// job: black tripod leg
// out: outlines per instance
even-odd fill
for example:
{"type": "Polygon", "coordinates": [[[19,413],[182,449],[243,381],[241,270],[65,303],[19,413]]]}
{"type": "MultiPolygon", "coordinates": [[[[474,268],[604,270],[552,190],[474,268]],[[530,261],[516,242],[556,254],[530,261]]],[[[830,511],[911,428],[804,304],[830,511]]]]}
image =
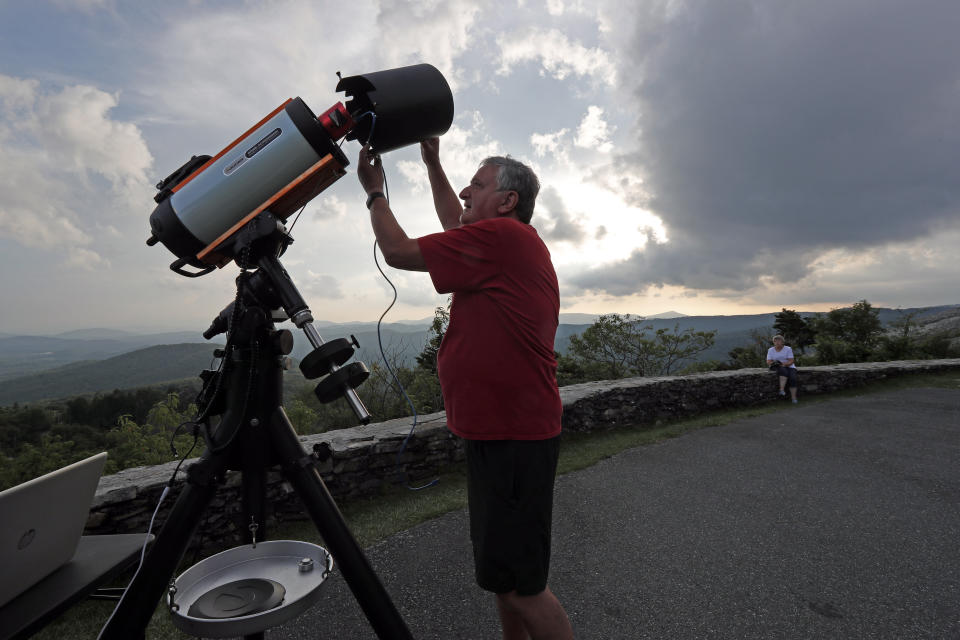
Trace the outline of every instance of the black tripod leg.
{"type": "Polygon", "coordinates": [[[277,454],[284,463],[284,473],[294,487],[333,556],[354,596],[380,640],[413,640],[412,635],[347,525],[315,466],[299,464],[306,455],[289,420],[282,408],[277,408],[271,419],[273,442],[277,454]]]}
{"type": "Polygon", "coordinates": [[[144,638],[146,628],[155,610],[188,546],[189,542],[217,488],[215,478],[223,473],[226,466],[222,456],[214,458],[204,458],[189,469],[188,474],[190,479],[178,498],[136,576],[99,636],[99,640],[131,640],[144,638]]]}

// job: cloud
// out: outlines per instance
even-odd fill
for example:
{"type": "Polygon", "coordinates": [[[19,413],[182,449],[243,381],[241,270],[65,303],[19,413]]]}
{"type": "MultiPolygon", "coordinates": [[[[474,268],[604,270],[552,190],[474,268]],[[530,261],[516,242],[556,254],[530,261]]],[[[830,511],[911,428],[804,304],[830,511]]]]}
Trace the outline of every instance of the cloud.
{"type": "Polygon", "coordinates": [[[940,224],[932,237],[895,242],[862,250],[840,248],[824,251],[813,260],[805,277],[792,283],[781,283],[774,279],[762,280],[760,286],[750,293],[750,298],[758,303],[776,306],[808,304],[827,301],[843,304],[866,298],[877,306],[906,307],[928,305],[931,300],[946,303],[956,303],[945,283],[956,282],[956,267],[953,259],[956,243],[960,241],[960,224],[940,224]]]}
{"type": "Polygon", "coordinates": [[[426,193],[430,191],[429,179],[422,163],[406,160],[397,161],[397,168],[406,181],[411,185],[411,192],[415,194],[426,193]]]}
{"type": "Polygon", "coordinates": [[[96,252],[82,247],[70,247],[67,252],[67,256],[64,262],[65,265],[72,268],[93,272],[103,268],[110,268],[110,260],[105,258],[96,252]]]}
{"type": "Polygon", "coordinates": [[[563,0],[546,0],[545,4],[548,14],[552,16],[561,16],[564,12],[565,8],[563,0]]]}
{"type": "Polygon", "coordinates": [[[538,228],[543,238],[550,241],[559,242],[563,241],[578,244],[585,238],[587,234],[581,221],[568,211],[558,191],[553,187],[545,187],[539,196],[538,204],[534,226],[538,228]],[[547,211],[542,211],[544,206],[547,211]]]}
{"type": "Polygon", "coordinates": [[[455,91],[459,85],[469,81],[455,61],[470,46],[476,19],[482,7],[473,0],[418,0],[414,2],[387,0],[381,0],[377,23],[380,33],[378,39],[386,63],[399,66],[424,62],[431,63],[442,72],[455,91]]]}
{"type": "Polygon", "coordinates": [[[611,86],[615,85],[617,80],[616,68],[609,52],[597,47],[588,48],[576,41],[571,41],[566,34],[557,29],[528,28],[497,38],[500,51],[500,66],[497,73],[503,75],[509,74],[514,66],[535,60],[541,65],[541,74],[547,74],[559,80],[563,80],[571,75],[592,78],[611,86]]]}
{"type": "Polygon", "coordinates": [[[559,162],[565,163],[568,158],[568,152],[564,140],[570,130],[567,127],[555,132],[542,134],[535,133],[530,136],[530,143],[534,150],[536,156],[540,158],[547,157],[553,158],[559,162]]]}
{"type": "MultiPolygon", "coordinates": [[[[381,258],[381,263],[385,272],[397,290],[396,306],[389,312],[385,320],[396,319],[400,308],[427,308],[432,309],[438,306],[445,305],[447,296],[438,294],[433,287],[431,279],[426,273],[401,271],[385,266],[381,258]]],[[[375,303],[381,313],[386,310],[394,295],[394,291],[383,277],[377,274],[375,283],[380,292],[380,297],[375,303]]]]}
{"type": "Polygon", "coordinates": [[[309,203],[303,215],[315,220],[329,221],[338,219],[348,215],[349,207],[341,198],[336,195],[330,194],[325,194],[316,198],[309,203]]]}
{"type": "Polygon", "coordinates": [[[577,129],[574,144],[579,147],[594,149],[605,153],[610,151],[614,148],[610,138],[616,127],[611,127],[603,118],[604,111],[600,106],[591,105],[577,129]]]}
{"type": "Polygon", "coordinates": [[[322,299],[339,299],[343,298],[343,294],[339,280],[334,276],[327,274],[321,274],[308,270],[306,279],[301,284],[311,297],[322,299]]]}
{"type": "MultiPolygon", "coordinates": [[[[0,75],[0,142],[5,150],[0,162],[0,235],[32,248],[51,248],[90,244],[93,238],[89,232],[100,228],[108,232],[116,211],[127,212],[133,207],[142,208],[148,189],[145,175],[153,159],[136,125],[112,119],[110,113],[118,104],[118,97],[85,84],[42,89],[39,82],[0,75]]],[[[117,233],[114,227],[111,235],[116,239],[117,233]]]]}
{"type": "Polygon", "coordinates": [[[649,246],[613,267],[581,275],[578,284],[624,294],[670,284],[701,290],[744,292],[767,278],[794,283],[811,274],[818,256],[839,246],[861,251],[896,241],[929,237],[934,225],[960,215],[960,184],[955,177],[960,161],[960,131],[955,122],[960,106],[960,48],[955,37],[960,8],[947,2],[921,11],[898,2],[807,2],[797,4],[693,1],[655,4],[638,23],[631,46],[619,58],[619,69],[636,68],[628,87],[640,110],[633,153],[619,153],[620,171],[638,175],[652,210],[664,220],[671,243],[649,246]]]}
{"type": "Polygon", "coordinates": [[[446,134],[441,139],[440,151],[444,169],[455,191],[459,193],[460,189],[466,186],[479,167],[479,163],[486,157],[504,154],[501,144],[490,136],[483,117],[478,111],[465,111],[455,117],[454,123],[446,134]]]}
{"type": "Polygon", "coordinates": [[[339,70],[346,76],[376,70],[368,43],[378,38],[375,20],[357,20],[356,15],[375,16],[380,8],[372,0],[357,0],[348,11],[332,10],[322,4],[301,0],[262,3],[196,4],[189,8],[189,20],[175,12],[164,22],[151,22],[152,33],[144,36],[144,56],[152,66],[149,81],[139,81],[141,91],[157,120],[200,132],[197,137],[203,141],[229,140],[244,130],[233,128],[251,125],[287,98],[301,94],[307,104],[319,112],[329,105],[310,99],[317,94],[333,96],[339,70]]]}
{"type": "Polygon", "coordinates": [[[465,0],[422,0],[418,2],[387,0],[357,0],[346,9],[308,0],[280,0],[260,3],[204,3],[191,7],[189,20],[175,14],[163,25],[150,24],[163,35],[146,37],[146,57],[154,65],[148,85],[141,89],[158,121],[170,122],[202,132],[203,140],[217,141],[240,132],[226,128],[255,122],[257,114],[269,112],[286,97],[299,95],[318,112],[329,106],[318,97],[344,99],[334,91],[338,71],[348,76],[425,62],[438,67],[454,90],[471,79],[455,61],[470,47],[472,30],[481,7],[465,0]]]}
{"type": "Polygon", "coordinates": [[[117,97],[90,86],[69,86],[59,92],[43,97],[37,105],[35,130],[40,144],[62,164],[69,163],[74,172],[96,172],[106,177],[115,188],[147,182],[145,171],[152,164],[152,157],[139,130],[133,123],[112,121],[108,113],[119,104],[117,97]]]}
{"type": "Polygon", "coordinates": [[[98,9],[110,8],[114,5],[114,0],[51,0],[54,5],[62,9],[69,10],[75,10],[83,12],[92,12],[98,9]]]}

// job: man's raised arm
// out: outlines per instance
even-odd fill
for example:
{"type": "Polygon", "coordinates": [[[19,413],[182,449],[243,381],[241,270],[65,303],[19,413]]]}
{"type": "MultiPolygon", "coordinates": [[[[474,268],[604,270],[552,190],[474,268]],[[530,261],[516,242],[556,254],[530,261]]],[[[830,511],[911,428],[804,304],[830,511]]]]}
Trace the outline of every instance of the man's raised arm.
{"type": "Polygon", "coordinates": [[[459,198],[450,183],[442,167],[439,157],[439,138],[432,138],[421,142],[421,156],[427,168],[435,207],[439,219],[444,230],[460,227],[460,216],[463,210],[459,198]]]}

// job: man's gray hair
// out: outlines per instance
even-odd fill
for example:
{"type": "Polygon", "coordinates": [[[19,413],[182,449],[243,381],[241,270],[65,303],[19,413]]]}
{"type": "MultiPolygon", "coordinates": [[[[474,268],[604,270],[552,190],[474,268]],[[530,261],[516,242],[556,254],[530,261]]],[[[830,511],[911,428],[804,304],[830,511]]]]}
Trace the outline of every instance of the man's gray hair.
{"type": "Polygon", "coordinates": [[[494,165],[498,167],[497,180],[497,191],[515,191],[518,195],[518,201],[515,210],[520,221],[529,224],[532,217],[536,198],[540,188],[540,183],[536,175],[530,167],[508,156],[491,156],[481,162],[480,166],[494,165]]]}

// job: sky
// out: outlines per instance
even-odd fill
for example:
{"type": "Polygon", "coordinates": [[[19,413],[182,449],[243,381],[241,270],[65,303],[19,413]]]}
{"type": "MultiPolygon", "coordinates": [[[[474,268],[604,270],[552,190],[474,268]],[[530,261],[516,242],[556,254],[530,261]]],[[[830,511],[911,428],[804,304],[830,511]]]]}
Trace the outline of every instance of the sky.
{"type": "MultiPolygon", "coordinates": [[[[671,310],[692,315],[764,313],[786,308],[821,312],[867,298],[874,306],[904,308],[960,302],[960,40],[960,5],[952,0],[653,0],[355,1],[301,0],[228,1],[0,0],[0,333],[50,333],[95,327],[144,331],[204,329],[235,294],[236,264],[192,280],[168,270],[175,256],[161,245],[146,247],[156,184],[194,154],[214,155],[288,98],[299,96],[318,114],[346,97],[335,90],[338,78],[426,62],[440,69],[452,88],[454,123],[441,140],[441,160],[458,192],[487,156],[508,154],[533,166],[543,184],[532,222],[551,250],[561,288],[561,312],[655,314],[671,310]]],[[[374,264],[373,236],[354,169],[359,144],[347,141],[348,173],[309,203],[290,233],[296,241],[281,259],[318,320],[376,321],[394,296],[374,264]]],[[[416,144],[383,155],[393,211],[411,237],[440,231],[416,144]]],[[[434,292],[428,275],[385,269],[399,296],[386,321],[429,319],[446,298],[434,292]]]]}

